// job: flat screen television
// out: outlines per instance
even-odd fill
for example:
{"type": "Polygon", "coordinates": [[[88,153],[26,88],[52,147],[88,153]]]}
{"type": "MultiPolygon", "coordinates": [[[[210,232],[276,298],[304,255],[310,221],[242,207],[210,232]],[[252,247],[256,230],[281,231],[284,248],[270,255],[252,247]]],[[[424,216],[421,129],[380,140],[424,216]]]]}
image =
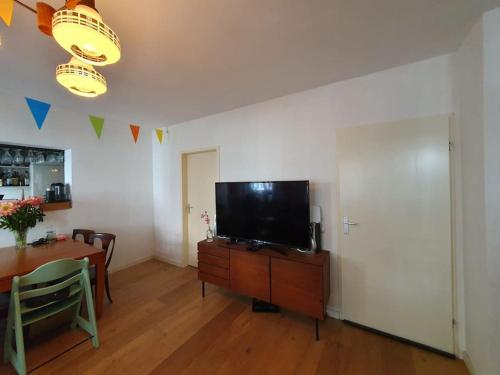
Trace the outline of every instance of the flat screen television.
{"type": "Polygon", "coordinates": [[[217,235],[237,240],[254,241],[303,249],[310,249],[310,238],[309,181],[262,181],[260,182],[226,182],[216,183],[216,215],[217,235]]]}

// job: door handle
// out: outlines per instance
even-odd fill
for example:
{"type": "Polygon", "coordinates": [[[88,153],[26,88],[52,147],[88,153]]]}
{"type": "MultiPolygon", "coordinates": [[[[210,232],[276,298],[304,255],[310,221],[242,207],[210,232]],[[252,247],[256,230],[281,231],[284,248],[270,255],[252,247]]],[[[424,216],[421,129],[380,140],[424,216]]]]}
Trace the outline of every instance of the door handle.
{"type": "Polygon", "coordinates": [[[349,233],[349,228],[350,226],[354,226],[358,225],[358,223],[349,221],[349,217],[348,216],[344,216],[343,219],[343,233],[346,235],[350,234],[349,233]]]}
{"type": "Polygon", "coordinates": [[[192,209],[195,207],[193,206],[188,203],[187,205],[186,203],[186,209],[189,215],[191,213],[191,209],[192,209]]]}

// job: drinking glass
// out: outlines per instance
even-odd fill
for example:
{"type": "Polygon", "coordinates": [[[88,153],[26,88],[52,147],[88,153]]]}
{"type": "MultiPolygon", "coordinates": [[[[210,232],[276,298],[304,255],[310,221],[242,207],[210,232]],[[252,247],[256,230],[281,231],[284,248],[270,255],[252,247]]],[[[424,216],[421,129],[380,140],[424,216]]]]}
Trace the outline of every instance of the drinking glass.
{"type": "Polygon", "coordinates": [[[5,165],[12,165],[13,161],[13,159],[11,153],[10,154],[9,149],[5,149],[2,156],[0,160],[0,164],[5,165]]]}
{"type": "Polygon", "coordinates": [[[25,159],[25,161],[27,164],[31,164],[36,162],[36,158],[32,150],[29,150],[25,159]]]}
{"type": "Polygon", "coordinates": [[[45,158],[46,163],[52,164],[56,163],[56,154],[52,153],[50,153],[49,155],[48,153],[46,160],[45,158]]]}
{"type": "Polygon", "coordinates": [[[15,154],[13,160],[14,164],[18,166],[24,165],[24,158],[22,154],[21,153],[21,149],[20,151],[19,149],[15,151],[15,154]]]}
{"type": "Polygon", "coordinates": [[[64,162],[64,152],[59,152],[56,157],[57,161],[57,163],[63,164],[64,162]]]}
{"type": "Polygon", "coordinates": [[[37,164],[41,164],[45,163],[45,158],[42,152],[40,151],[38,152],[37,153],[36,162],[37,164]]]}

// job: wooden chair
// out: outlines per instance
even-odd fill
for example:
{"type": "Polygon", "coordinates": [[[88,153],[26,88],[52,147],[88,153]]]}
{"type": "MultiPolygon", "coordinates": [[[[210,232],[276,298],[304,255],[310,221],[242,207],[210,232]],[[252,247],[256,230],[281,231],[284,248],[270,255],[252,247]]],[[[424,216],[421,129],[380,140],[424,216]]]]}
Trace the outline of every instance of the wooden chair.
{"type": "Polygon", "coordinates": [[[27,374],[24,345],[23,327],[27,326],[71,308],[76,308],[71,326],[74,330],[78,325],[92,336],[92,343],[95,348],[99,347],[99,341],[89,276],[89,260],[86,258],[82,260],[63,259],[45,264],[25,276],[15,276],[12,283],[11,296],[4,343],[4,363],[10,362],[20,375],[27,374]],[[88,321],[80,315],[83,294],[85,294],[88,317],[88,321]],[[13,347],[13,335],[15,339],[15,351],[13,347]]]}
{"type": "Polygon", "coordinates": [[[83,242],[87,244],[91,244],[90,241],[90,236],[95,233],[93,230],[83,229],[75,229],[73,230],[72,239],[75,240],[76,240],[78,236],[82,236],[83,238],[83,242]]]}
{"type": "MultiPolygon", "coordinates": [[[[105,287],[108,300],[113,303],[110,293],[108,274],[108,268],[111,262],[113,254],[116,241],[116,237],[114,234],[106,233],[95,233],[90,236],[89,240],[91,245],[95,246],[95,242],[98,238],[101,241],[102,247],[106,254],[105,273],[105,287]]],[[[91,272],[91,279],[92,283],[95,283],[95,272],[91,272]]]]}

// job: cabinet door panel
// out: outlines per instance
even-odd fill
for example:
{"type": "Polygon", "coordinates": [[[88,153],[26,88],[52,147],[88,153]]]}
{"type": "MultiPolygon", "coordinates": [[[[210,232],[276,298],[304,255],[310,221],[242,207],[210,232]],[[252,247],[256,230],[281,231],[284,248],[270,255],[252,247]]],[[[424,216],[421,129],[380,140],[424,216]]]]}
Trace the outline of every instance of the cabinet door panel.
{"type": "Polygon", "coordinates": [[[323,277],[323,267],[304,263],[275,258],[271,258],[271,291],[272,303],[319,319],[324,319],[323,277]]]}
{"type": "Polygon", "coordinates": [[[230,289],[241,294],[257,298],[264,301],[270,301],[270,286],[269,263],[269,257],[260,255],[253,253],[234,250],[230,252],[230,289]]]}

